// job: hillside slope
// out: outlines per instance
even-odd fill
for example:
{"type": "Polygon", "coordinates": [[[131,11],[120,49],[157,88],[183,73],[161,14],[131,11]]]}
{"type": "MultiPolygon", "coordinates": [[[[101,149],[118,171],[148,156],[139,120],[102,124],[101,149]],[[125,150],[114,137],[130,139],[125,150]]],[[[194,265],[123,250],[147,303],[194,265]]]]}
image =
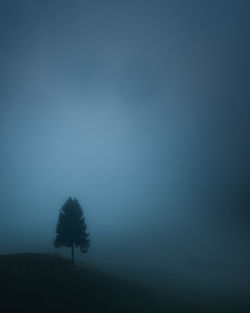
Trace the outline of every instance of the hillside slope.
{"type": "Polygon", "coordinates": [[[110,313],[114,312],[118,313],[147,312],[157,313],[172,312],[196,312],[195,308],[191,306],[184,300],[180,300],[164,297],[157,294],[143,286],[134,282],[95,270],[80,266],[74,266],[67,260],[55,256],[34,254],[23,254],[19,255],[9,255],[0,257],[0,277],[1,281],[0,290],[0,313],[47,313],[110,313]]]}
{"type": "MultiPolygon", "coordinates": [[[[179,283],[182,288],[176,287],[175,279],[170,275],[160,274],[164,283],[160,289],[158,285],[148,282],[159,281],[159,277],[154,273],[147,283],[139,282],[139,269],[129,279],[128,273],[121,274],[122,271],[113,274],[100,271],[90,266],[74,266],[66,259],[54,256],[42,254],[20,254],[0,256],[0,313],[192,313],[250,313],[250,298],[245,296],[236,301],[234,295],[224,296],[201,286],[198,287],[187,281],[179,283]]],[[[143,273],[144,279],[147,274],[143,273]]]]}

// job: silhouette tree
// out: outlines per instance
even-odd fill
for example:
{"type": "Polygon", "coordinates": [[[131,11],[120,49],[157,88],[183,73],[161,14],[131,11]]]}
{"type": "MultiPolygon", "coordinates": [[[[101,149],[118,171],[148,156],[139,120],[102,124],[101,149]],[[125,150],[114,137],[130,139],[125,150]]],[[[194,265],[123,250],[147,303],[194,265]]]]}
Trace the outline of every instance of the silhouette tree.
{"type": "Polygon", "coordinates": [[[87,228],[83,211],[77,199],[73,199],[70,197],[65,203],[60,210],[59,215],[56,231],[57,235],[54,241],[54,245],[57,249],[62,246],[71,247],[72,255],[72,262],[74,265],[74,247],[80,247],[81,252],[87,253],[90,245],[89,235],[86,231],[87,228]]]}

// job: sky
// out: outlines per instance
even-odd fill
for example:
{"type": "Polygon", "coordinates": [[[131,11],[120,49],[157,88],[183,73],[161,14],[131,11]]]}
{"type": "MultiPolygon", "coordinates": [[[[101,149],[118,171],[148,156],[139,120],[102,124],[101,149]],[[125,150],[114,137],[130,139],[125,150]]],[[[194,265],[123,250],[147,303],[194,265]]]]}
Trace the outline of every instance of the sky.
{"type": "Polygon", "coordinates": [[[166,268],[178,265],[186,267],[196,264],[219,264],[249,260],[250,234],[250,196],[249,192],[250,162],[250,87],[250,3],[243,0],[191,1],[135,0],[120,1],[36,0],[0,0],[0,192],[0,253],[38,251],[54,253],[53,242],[59,210],[69,196],[76,197],[83,207],[92,244],[88,255],[82,257],[90,262],[166,268]]]}

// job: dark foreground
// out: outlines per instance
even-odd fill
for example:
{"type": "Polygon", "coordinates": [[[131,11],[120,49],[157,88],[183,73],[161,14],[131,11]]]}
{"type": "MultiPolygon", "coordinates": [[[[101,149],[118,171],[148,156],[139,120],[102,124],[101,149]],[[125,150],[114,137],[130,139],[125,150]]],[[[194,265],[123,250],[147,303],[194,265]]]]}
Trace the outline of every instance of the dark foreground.
{"type": "Polygon", "coordinates": [[[0,312],[3,313],[51,313],[120,313],[142,313],[147,312],[158,313],[177,312],[181,313],[192,312],[199,312],[203,313],[208,312],[244,312],[243,308],[236,310],[232,307],[228,306],[218,308],[218,310],[214,307],[209,308],[200,304],[194,304],[183,297],[165,294],[149,288],[137,283],[92,269],[80,266],[73,266],[70,262],[65,259],[48,255],[31,254],[0,256],[0,312]]]}

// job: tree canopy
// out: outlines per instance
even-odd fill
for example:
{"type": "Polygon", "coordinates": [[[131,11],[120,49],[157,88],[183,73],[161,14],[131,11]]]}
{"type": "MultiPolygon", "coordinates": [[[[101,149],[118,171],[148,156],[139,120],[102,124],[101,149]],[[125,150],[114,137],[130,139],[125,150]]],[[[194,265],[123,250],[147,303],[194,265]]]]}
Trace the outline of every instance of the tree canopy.
{"type": "Polygon", "coordinates": [[[74,264],[74,247],[80,247],[81,253],[87,253],[90,245],[89,234],[87,231],[87,227],[83,211],[77,199],[72,199],[70,196],[60,210],[59,215],[58,221],[56,229],[56,237],[54,241],[54,245],[57,249],[62,246],[71,247],[72,251],[72,261],[74,264]]]}

